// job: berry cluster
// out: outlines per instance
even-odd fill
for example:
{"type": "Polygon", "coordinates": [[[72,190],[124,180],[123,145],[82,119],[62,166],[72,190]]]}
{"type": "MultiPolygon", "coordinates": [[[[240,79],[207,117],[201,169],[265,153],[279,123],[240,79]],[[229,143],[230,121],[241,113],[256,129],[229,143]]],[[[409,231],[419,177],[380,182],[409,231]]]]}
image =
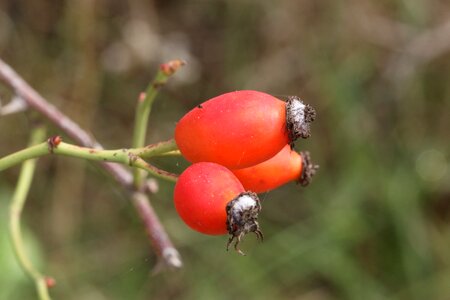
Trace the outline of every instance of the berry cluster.
{"type": "Polygon", "coordinates": [[[227,250],[235,239],[234,248],[243,255],[238,246],[242,237],[249,232],[254,232],[260,240],[264,239],[257,220],[261,207],[261,203],[256,193],[263,193],[278,187],[290,181],[297,180],[303,187],[309,183],[317,168],[310,160],[309,152],[296,153],[293,149],[295,139],[310,137],[309,125],[315,118],[315,110],[309,105],[304,103],[297,97],[291,97],[285,102],[262,92],[247,90],[227,93],[208,100],[187,113],[178,123],[175,130],[175,140],[183,156],[192,163],[180,176],[175,187],[174,196],[175,207],[183,221],[194,230],[210,235],[230,234],[227,250]]]}

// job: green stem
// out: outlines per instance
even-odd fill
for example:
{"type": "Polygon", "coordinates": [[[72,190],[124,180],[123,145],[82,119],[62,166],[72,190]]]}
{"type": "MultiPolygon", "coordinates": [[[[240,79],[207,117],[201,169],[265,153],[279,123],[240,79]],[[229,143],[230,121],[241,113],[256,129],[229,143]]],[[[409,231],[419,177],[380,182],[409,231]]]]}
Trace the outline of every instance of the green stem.
{"type": "Polygon", "coordinates": [[[163,153],[160,154],[160,156],[182,156],[181,152],[178,150],[173,150],[175,151],[170,151],[163,153]]]}
{"type": "Polygon", "coordinates": [[[0,171],[2,171],[20,163],[24,162],[25,160],[42,156],[48,154],[49,152],[47,145],[47,143],[42,143],[37,145],[29,147],[4,157],[0,159],[0,171]]]}
{"type": "MultiPolygon", "coordinates": [[[[154,176],[170,181],[175,182],[177,179],[177,175],[157,168],[147,162],[136,154],[134,152],[140,152],[135,149],[131,150],[126,149],[110,150],[104,150],[82,147],[62,142],[55,146],[49,148],[49,142],[45,142],[22,150],[0,159],[0,171],[22,162],[27,159],[40,157],[51,153],[54,154],[80,158],[96,161],[114,162],[119,163],[144,170],[154,176]]],[[[149,156],[161,155],[164,152],[159,152],[157,145],[153,149],[153,155],[149,156]]]]}
{"type": "MultiPolygon", "coordinates": [[[[139,98],[136,110],[136,114],[134,126],[132,146],[134,148],[139,148],[144,147],[148,124],[149,117],[154,100],[161,87],[165,85],[168,79],[185,63],[179,60],[174,60],[161,65],[159,70],[153,81],[148,85],[144,98],[139,98]]],[[[142,184],[143,176],[143,172],[137,169],[133,170],[134,178],[134,183],[137,188],[142,184]]]]}
{"type": "MultiPolygon", "coordinates": [[[[14,251],[21,266],[28,275],[34,280],[39,297],[42,300],[50,300],[45,276],[40,273],[34,266],[26,253],[24,243],[22,238],[20,221],[22,212],[32,181],[36,163],[36,159],[25,160],[27,156],[25,155],[16,155],[15,160],[22,159],[17,162],[23,162],[18,182],[12,200],[10,207],[10,223],[9,229],[14,251]]],[[[42,140],[45,135],[45,129],[42,127],[33,130],[30,145],[33,145],[42,140]]],[[[30,147],[31,151],[29,151],[35,155],[38,153],[35,147],[30,147]]]]}
{"type": "Polygon", "coordinates": [[[132,153],[142,158],[148,158],[156,156],[164,156],[170,153],[173,154],[172,152],[177,152],[178,148],[174,139],[170,140],[153,144],[149,145],[148,146],[129,150],[132,153]]]}

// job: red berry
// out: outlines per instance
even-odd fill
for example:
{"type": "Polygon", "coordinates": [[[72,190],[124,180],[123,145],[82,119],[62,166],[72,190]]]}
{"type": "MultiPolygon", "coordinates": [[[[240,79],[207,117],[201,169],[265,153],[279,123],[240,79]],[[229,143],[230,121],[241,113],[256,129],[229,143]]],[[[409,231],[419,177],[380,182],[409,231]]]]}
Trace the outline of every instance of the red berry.
{"type": "Polygon", "coordinates": [[[218,163],[232,169],[237,168],[242,168],[257,164],[275,155],[288,143],[292,144],[298,137],[309,138],[309,123],[314,120],[315,114],[314,110],[308,105],[303,104],[299,98],[291,97],[287,103],[267,94],[255,91],[246,90],[227,93],[208,100],[187,113],[177,124],[175,132],[175,140],[181,152],[188,161],[195,162],[206,161],[218,163]]]}
{"type": "Polygon", "coordinates": [[[291,149],[290,145],[286,145],[280,152],[273,157],[257,165],[246,168],[231,170],[233,172],[243,185],[245,189],[251,190],[258,193],[262,193],[276,188],[291,181],[297,180],[301,184],[304,186],[308,185],[318,166],[311,163],[309,153],[305,152],[298,153],[291,149]]]}
{"type": "Polygon", "coordinates": [[[214,235],[226,234],[227,232],[231,235],[228,243],[228,247],[235,238],[236,240],[235,249],[241,253],[237,246],[241,238],[248,232],[255,232],[259,238],[263,238],[257,220],[257,216],[261,208],[259,200],[255,193],[245,191],[242,185],[232,172],[220,165],[208,162],[201,162],[192,165],[185,170],[180,176],[177,181],[174,192],[174,200],[176,209],[180,216],[187,225],[193,229],[202,233],[214,235]]]}

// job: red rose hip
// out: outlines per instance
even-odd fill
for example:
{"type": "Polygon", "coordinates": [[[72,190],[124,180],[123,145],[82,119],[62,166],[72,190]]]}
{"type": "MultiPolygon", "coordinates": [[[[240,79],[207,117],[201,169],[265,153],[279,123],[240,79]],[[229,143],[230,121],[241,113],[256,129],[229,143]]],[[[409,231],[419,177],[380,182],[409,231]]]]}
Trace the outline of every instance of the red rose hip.
{"type": "Polygon", "coordinates": [[[202,161],[215,162],[231,169],[242,168],[257,164],[270,158],[280,151],[284,145],[293,143],[298,137],[309,138],[309,123],[315,119],[315,110],[310,106],[305,104],[297,97],[290,97],[286,103],[268,94],[256,91],[244,90],[224,94],[208,100],[187,113],[178,123],[175,130],[175,140],[181,152],[186,159],[192,162],[198,162],[202,161]]]}
{"type": "Polygon", "coordinates": [[[246,192],[242,185],[232,172],[226,168],[215,163],[205,162],[201,162],[192,165],[185,170],[180,176],[177,181],[174,192],[174,201],[176,209],[181,218],[188,226],[197,231],[205,234],[218,235],[229,233],[230,237],[226,249],[236,238],[235,248],[239,253],[244,254],[238,249],[238,245],[242,237],[249,232],[255,232],[258,238],[262,238],[262,233],[259,228],[257,220],[258,214],[261,209],[260,201],[254,192],[246,192]]]}
{"type": "Polygon", "coordinates": [[[286,145],[278,154],[268,160],[254,166],[246,168],[232,170],[232,171],[240,181],[244,187],[257,193],[262,193],[276,188],[291,181],[298,181],[303,187],[309,184],[318,167],[318,166],[311,163],[309,152],[302,152],[298,153],[291,149],[290,145],[286,145]]]}

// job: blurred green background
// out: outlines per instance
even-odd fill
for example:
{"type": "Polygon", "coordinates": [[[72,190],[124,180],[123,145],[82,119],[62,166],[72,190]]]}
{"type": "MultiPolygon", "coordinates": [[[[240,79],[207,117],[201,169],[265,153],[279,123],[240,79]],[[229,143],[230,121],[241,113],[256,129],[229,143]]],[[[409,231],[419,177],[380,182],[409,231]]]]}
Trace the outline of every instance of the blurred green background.
{"type": "MultiPolygon", "coordinates": [[[[289,299],[316,300],[343,299],[450,299],[450,39],[450,2],[441,0],[343,1],[288,0],[274,1],[117,1],[47,1],[0,0],[0,57],[10,64],[45,97],[91,132],[108,148],[130,147],[136,99],[156,73],[159,64],[174,58],[184,58],[189,64],[160,92],[151,117],[148,142],[171,139],[176,122],[185,112],[206,99],[231,90],[255,89],[279,96],[298,95],[317,108],[318,116],[312,127],[312,138],[297,143],[297,150],[309,150],[320,169],[310,186],[304,189],[293,183],[263,195],[263,211],[260,222],[266,237],[262,245],[251,235],[241,245],[247,257],[224,251],[227,237],[204,236],[187,228],[176,215],[172,201],[173,185],[161,181],[159,193],[151,197],[153,204],[184,260],[184,269],[151,275],[157,260],[138,217],[121,190],[95,164],[63,157],[46,157],[40,160],[23,219],[30,252],[43,271],[55,277],[58,284],[50,292],[57,299],[289,299]]],[[[34,286],[15,264],[7,237],[7,215],[9,200],[17,180],[19,167],[0,173],[0,299],[35,299],[34,286]]],[[[31,126],[29,113],[0,117],[0,157],[26,146],[31,126]]],[[[159,167],[180,173],[187,163],[181,158],[155,160],[159,167]]],[[[0,83],[0,97],[5,104],[13,94],[0,83]]],[[[51,126],[49,134],[61,133],[51,126]]]]}

